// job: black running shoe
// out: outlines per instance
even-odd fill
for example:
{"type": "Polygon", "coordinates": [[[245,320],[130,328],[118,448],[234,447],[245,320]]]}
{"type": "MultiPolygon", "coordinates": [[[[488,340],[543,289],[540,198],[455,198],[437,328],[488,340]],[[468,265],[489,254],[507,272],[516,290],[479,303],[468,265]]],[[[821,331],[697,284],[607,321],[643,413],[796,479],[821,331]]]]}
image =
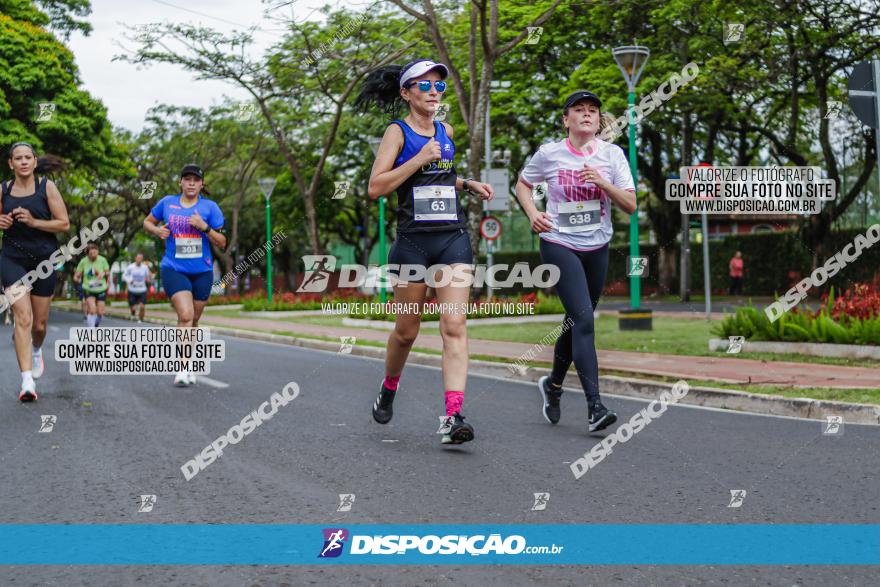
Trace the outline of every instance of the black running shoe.
{"type": "Polygon", "coordinates": [[[545,418],[549,423],[554,424],[558,423],[561,413],[560,402],[563,392],[562,388],[555,388],[550,385],[550,380],[549,376],[542,376],[538,382],[538,388],[542,398],[543,404],[542,412],[545,418]]]}
{"type": "Polygon", "coordinates": [[[372,408],[372,414],[375,421],[381,424],[386,424],[393,418],[393,403],[396,392],[386,388],[383,381],[379,394],[372,408]]]}
{"type": "Polygon", "coordinates": [[[464,421],[464,417],[460,413],[456,412],[453,416],[452,426],[448,432],[441,437],[441,444],[461,444],[473,440],[474,436],[474,430],[472,426],[464,421]]]}
{"type": "Polygon", "coordinates": [[[604,429],[617,421],[617,414],[609,410],[602,404],[601,400],[597,399],[589,403],[589,432],[598,431],[604,429]]]}

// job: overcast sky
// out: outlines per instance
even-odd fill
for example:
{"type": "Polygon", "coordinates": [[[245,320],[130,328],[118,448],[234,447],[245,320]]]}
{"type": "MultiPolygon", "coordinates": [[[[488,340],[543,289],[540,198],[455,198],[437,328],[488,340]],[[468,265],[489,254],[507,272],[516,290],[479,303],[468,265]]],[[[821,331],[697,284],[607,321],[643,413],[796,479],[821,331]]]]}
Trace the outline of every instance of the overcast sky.
{"type": "MultiPolygon", "coordinates": [[[[195,81],[191,73],[172,65],[153,65],[139,70],[131,64],[110,59],[124,51],[117,45],[124,42],[125,26],[161,22],[187,22],[211,27],[226,33],[256,25],[262,28],[255,33],[255,49],[263,50],[281,38],[280,24],[265,17],[266,4],[258,0],[91,0],[92,12],[88,19],[94,29],[88,37],[78,34],[73,35],[68,43],[79,69],[84,89],[103,102],[108,109],[111,123],[135,131],[140,131],[148,108],[161,103],[200,107],[221,103],[224,95],[239,99],[247,99],[248,94],[234,85],[216,81],[195,81]]],[[[316,9],[330,0],[295,0],[293,14],[297,21],[320,19],[322,15],[316,9]]],[[[364,4],[364,0],[343,0],[338,3],[354,7],[364,4]]]]}

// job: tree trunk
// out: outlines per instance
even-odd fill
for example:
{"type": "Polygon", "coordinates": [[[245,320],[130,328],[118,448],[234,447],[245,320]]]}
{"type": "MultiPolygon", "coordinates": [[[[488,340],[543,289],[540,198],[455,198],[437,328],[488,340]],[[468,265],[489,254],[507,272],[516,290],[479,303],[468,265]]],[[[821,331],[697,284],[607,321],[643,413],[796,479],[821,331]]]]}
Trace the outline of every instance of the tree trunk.
{"type": "Polygon", "coordinates": [[[663,292],[669,292],[674,291],[676,276],[676,247],[674,242],[670,242],[667,246],[661,246],[659,249],[658,269],[659,273],[659,283],[663,292]]]}

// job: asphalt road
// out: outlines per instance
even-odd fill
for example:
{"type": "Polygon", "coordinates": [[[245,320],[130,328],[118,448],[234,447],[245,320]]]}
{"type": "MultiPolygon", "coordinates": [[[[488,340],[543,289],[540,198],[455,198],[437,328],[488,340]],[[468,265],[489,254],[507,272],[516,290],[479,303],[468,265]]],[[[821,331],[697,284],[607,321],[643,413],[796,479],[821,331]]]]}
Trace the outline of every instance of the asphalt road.
{"type": "MultiPolygon", "coordinates": [[[[657,523],[880,523],[878,463],[880,428],[847,424],[842,436],[824,436],[821,423],[675,406],[577,481],[567,466],[602,438],[587,434],[584,396],[570,392],[564,397],[562,421],[555,428],[542,419],[534,386],[483,377],[470,378],[464,413],[476,429],[476,441],[458,448],[441,447],[436,431],[443,400],[440,370],[411,365],[404,373],[391,425],[374,424],[369,413],[383,373],[383,363],[361,357],[227,338],[227,361],[214,365],[208,382],[183,390],[171,386],[171,376],[73,376],[53,358],[53,341],[82,323],[76,314],[52,313],[45,375],[38,382],[39,402],[21,405],[17,400],[19,378],[8,327],[0,327],[0,441],[3,445],[0,520],[3,524],[185,523],[371,524],[376,523],[634,524],[657,523]],[[297,398],[189,482],[181,475],[180,466],[292,380],[302,389],[297,398]],[[531,511],[535,492],[551,493],[546,511],[531,511]],[[356,494],[351,512],[337,512],[338,494],[356,494]],[[732,488],[748,491],[741,508],[728,508],[732,488]],[[141,494],[157,495],[152,512],[137,512],[141,494]],[[58,417],[52,432],[40,434],[41,414],[58,417]]],[[[0,585],[295,585],[311,583],[405,585],[772,585],[876,584],[877,569],[868,567],[579,566],[259,567],[253,566],[101,567],[0,567],[0,585]]],[[[626,420],[645,406],[644,402],[610,397],[605,401],[626,420]]],[[[106,325],[130,324],[108,319],[106,325]]]]}

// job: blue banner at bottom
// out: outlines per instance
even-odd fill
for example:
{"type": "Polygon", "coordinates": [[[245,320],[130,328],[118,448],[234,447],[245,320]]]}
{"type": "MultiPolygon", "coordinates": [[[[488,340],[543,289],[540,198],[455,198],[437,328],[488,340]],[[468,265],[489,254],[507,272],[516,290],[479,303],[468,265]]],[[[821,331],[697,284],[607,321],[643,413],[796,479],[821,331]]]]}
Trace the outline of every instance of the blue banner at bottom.
{"type": "Polygon", "coordinates": [[[0,525],[0,565],[238,565],[391,564],[662,565],[880,565],[880,525],[465,525],[233,525],[0,525]]]}

